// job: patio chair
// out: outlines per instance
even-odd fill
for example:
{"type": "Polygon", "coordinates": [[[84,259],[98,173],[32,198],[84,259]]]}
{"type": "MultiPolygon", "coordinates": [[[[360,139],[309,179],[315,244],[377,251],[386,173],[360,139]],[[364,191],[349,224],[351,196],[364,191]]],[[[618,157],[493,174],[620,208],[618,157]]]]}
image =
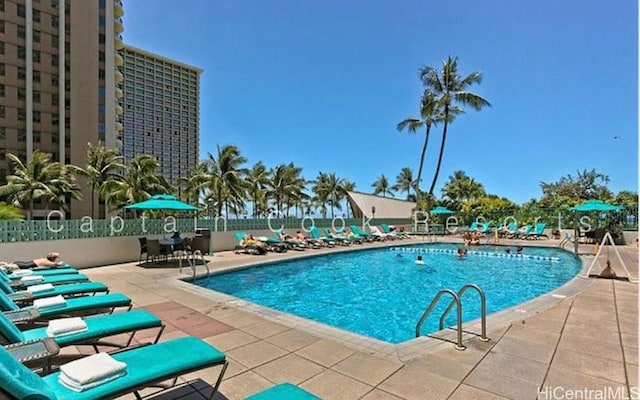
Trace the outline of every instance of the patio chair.
{"type": "Polygon", "coordinates": [[[526,239],[538,239],[541,237],[545,237],[547,240],[549,236],[545,234],[544,231],[546,227],[546,223],[536,223],[536,225],[534,229],[528,233],[524,235],[525,240],[526,239]]]}
{"type": "Polygon", "coordinates": [[[394,235],[399,238],[402,239],[407,238],[410,236],[404,232],[399,232],[396,230],[391,230],[390,226],[387,224],[383,223],[379,225],[382,229],[384,233],[394,235]]]}
{"type": "Polygon", "coordinates": [[[329,228],[322,228],[327,236],[336,240],[340,243],[344,245],[349,245],[352,243],[362,244],[364,239],[355,235],[350,237],[345,234],[343,230],[334,234],[329,228]]]}
{"type": "Polygon", "coordinates": [[[138,239],[140,247],[139,262],[140,265],[142,263],[142,259],[143,253],[146,257],[145,260],[148,260],[148,250],[147,241],[146,237],[142,237],[138,239]]]}
{"type": "Polygon", "coordinates": [[[336,244],[336,239],[330,236],[331,235],[322,236],[317,227],[316,226],[312,226],[309,233],[310,233],[312,239],[318,241],[323,245],[328,247],[332,247],[336,244]]]}
{"type": "Polygon", "coordinates": [[[47,331],[48,327],[40,327],[23,331],[8,318],[0,312],[0,336],[6,344],[13,344],[28,341],[42,340],[51,337],[59,347],[83,345],[91,345],[97,353],[97,346],[126,347],[130,346],[136,332],[146,329],[159,328],[159,332],[152,343],[157,343],[164,329],[163,321],[146,310],[139,309],[126,312],[120,312],[107,315],[90,316],[82,319],[86,325],[86,330],[73,333],[67,332],[58,335],[50,336],[47,331]],[[128,334],[129,336],[125,344],[121,345],[110,342],[104,342],[104,338],[120,334],[128,334]]]}
{"type": "Polygon", "coordinates": [[[167,260],[168,256],[168,252],[166,247],[161,245],[160,244],[159,240],[147,240],[147,254],[146,263],[150,258],[153,263],[159,260],[167,260]]]}
{"type": "Polygon", "coordinates": [[[247,254],[253,254],[262,255],[266,254],[266,246],[261,246],[256,243],[244,244],[245,240],[243,239],[248,235],[244,232],[237,231],[239,232],[235,232],[235,236],[239,243],[234,247],[234,253],[239,254],[237,253],[243,252],[247,254]]]}
{"type": "Polygon", "coordinates": [[[244,400],[284,400],[282,399],[291,400],[321,400],[321,398],[313,394],[290,383],[286,382],[271,387],[250,396],[244,400]]]}
{"type": "MultiPolygon", "coordinates": [[[[0,309],[14,322],[34,323],[47,320],[69,316],[76,316],[100,313],[111,313],[115,308],[126,307],[130,310],[132,307],[131,299],[123,294],[117,293],[109,294],[98,296],[87,296],[65,299],[63,303],[55,303],[48,306],[35,306],[21,307],[8,296],[4,292],[0,292],[0,309]]],[[[48,299],[58,299],[55,297],[37,300],[42,301],[48,299]]]]}
{"type": "Polygon", "coordinates": [[[36,299],[60,295],[66,298],[81,295],[86,295],[100,293],[108,293],[109,289],[105,284],[98,282],[86,282],[54,286],[52,285],[35,285],[23,290],[16,291],[5,281],[0,279],[0,290],[9,296],[14,302],[23,303],[31,303],[36,299]]]}
{"type": "Polygon", "coordinates": [[[354,235],[358,237],[362,238],[367,241],[379,240],[379,238],[377,238],[373,235],[369,233],[359,229],[357,225],[353,224],[352,223],[349,227],[354,235]]]}
{"type": "Polygon", "coordinates": [[[376,237],[378,237],[383,240],[392,239],[390,240],[394,240],[397,238],[394,236],[383,232],[376,226],[372,226],[371,229],[371,234],[376,237]]]}
{"type": "MultiPolygon", "coordinates": [[[[195,337],[184,337],[160,343],[146,345],[111,353],[113,359],[126,365],[126,374],[115,379],[80,392],[72,391],[60,383],[60,371],[41,377],[18,361],[6,349],[0,349],[0,397],[23,399],[62,400],[89,400],[113,398],[134,392],[138,396],[137,391],[171,379],[171,387],[175,386],[178,376],[214,366],[223,366],[209,397],[213,399],[220,385],[228,364],[224,353],[202,340],[195,337]]],[[[73,362],[85,361],[81,359],[73,362]]]]}

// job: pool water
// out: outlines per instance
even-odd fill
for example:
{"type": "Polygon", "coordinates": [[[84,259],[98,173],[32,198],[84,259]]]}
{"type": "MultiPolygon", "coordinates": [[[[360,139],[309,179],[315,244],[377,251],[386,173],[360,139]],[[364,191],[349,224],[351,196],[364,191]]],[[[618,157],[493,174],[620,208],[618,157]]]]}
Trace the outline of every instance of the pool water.
{"type": "MultiPolygon", "coordinates": [[[[199,285],[268,307],[391,343],[398,343],[414,338],[416,323],[439,290],[447,288],[457,291],[465,284],[476,283],[486,292],[487,314],[509,308],[557,288],[575,276],[580,271],[580,262],[572,253],[552,248],[524,248],[521,255],[515,254],[515,247],[509,255],[503,246],[479,246],[462,260],[452,254],[458,247],[452,244],[428,244],[330,254],[256,267],[213,276],[199,285]],[[418,254],[423,255],[424,265],[414,263],[418,254]]],[[[479,296],[473,291],[467,291],[463,297],[463,320],[468,321],[480,317],[479,296]]],[[[444,296],[422,328],[422,335],[437,331],[440,316],[450,301],[450,296],[444,296]]],[[[448,327],[455,324],[455,308],[446,320],[448,327]]]]}

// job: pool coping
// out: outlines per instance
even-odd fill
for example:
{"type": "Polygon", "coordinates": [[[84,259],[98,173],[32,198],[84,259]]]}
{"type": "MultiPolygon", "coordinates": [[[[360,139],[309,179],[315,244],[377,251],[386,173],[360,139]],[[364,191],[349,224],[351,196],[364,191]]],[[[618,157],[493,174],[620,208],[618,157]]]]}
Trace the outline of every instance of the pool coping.
{"type": "MultiPolygon", "coordinates": [[[[423,356],[433,351],[456,343],[456,329],[446,328],[437,332],[395,344],[372,338],[268,307],[256,304],[240,298],[195,285],[191,283],[192,278],[168,278],[163,283],[188,291],[235,309],[248,312],[269,321],[304,331],[320,337],[334,340],[358,351],[395,361],[406,362],[423,356]]],[[[559,287],[532,299],[509,308],[489,314],[486,319],[487,331],[490,341],[494,340],[490,334],[544,311],[565,300],[576,296],[593,283],[593,279],[585,276],[593,256],[578,255],[582,265],[576,276],[559,287]]],[[[349,252],[398,247],[403,246],[398,244],[372,246],[357,248],[349,247],[335,249],[330,253],[315,254],[305,252],[285,259],[259,260],[240,263],[232,266],[222,267],[211,273],[214,275],[290,261],[340,252],[349,252]]],[[[463,343],[471,338],[480,338],[481,320],[478,318],[462,324],[463,336],[463,343]]],[[[422,242],[406,244],[406,246],[428,244],[422,242]]],[[[205,276],[204,272],[196,275],[196,279],[205,276]]],[[[539,247],[556,248],[542,245],[528,247],[539,247]]],[[[450,242],[438,242],[450,244],[450,242]]],[[[564,250],[573,255],[570,251],[564,250]]]]}

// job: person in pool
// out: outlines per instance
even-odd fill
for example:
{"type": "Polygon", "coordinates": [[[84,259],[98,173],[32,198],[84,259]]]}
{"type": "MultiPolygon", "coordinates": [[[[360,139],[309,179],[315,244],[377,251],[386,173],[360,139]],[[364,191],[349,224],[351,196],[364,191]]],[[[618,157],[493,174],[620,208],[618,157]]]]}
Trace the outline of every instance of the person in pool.
{"type": "Polygon", "coordinates": [[[524,247],[520,246],[517,248],[517,254],[521,254],[523,250],[523,248],[524,247]]]}
{"type": "Polygon", "coordinates": [[[424,265],[424,263],[422,255],[418,255],[416,260],[415,263],[419,265],[424,265]]]}
{"type": "Polygon", "coordinates": [[[459,247],[457,251],[457,257],[461,258],[466,257],[467,253],[467,248],[465,247],[459,247]]]}

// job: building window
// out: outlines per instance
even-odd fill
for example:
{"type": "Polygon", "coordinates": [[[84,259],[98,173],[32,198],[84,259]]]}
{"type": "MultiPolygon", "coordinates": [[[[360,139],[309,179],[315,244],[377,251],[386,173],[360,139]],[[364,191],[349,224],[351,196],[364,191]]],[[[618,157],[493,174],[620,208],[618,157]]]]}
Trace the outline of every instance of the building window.
{"type": "Polygon", "coordinates": [[[53,15],[51,17],[51,26],[55,28],[57,28],[59,25],[59,20],[57,16],[53,15]]]}
{"type": "Polygon", "coordinates": [[[51,58],[51,65],[54,66],[58,66],[59,64],[59,59],[57,55],[53,55],[52,53],[51,58]]]}
{"type": "Polygon", "coordinates": [[[33,122],[40,123],[41,121],[41,116],[40,111],[33,111],[33,122]]]}
{"type": "Polygon", "coordinates": [[[4,20],[0,20],[0,33],[4,33],[5,32],[4,25],[4,20]]]}
{"type": "Polygon", "coordinates": [[[41,141],[41,135],[40,131],[33,131],[33,139],[34,143],[40,143],[41,141]]]}
{"type": "Polygon", "coordinates": [[[51,38],[51,46],[54,48],[58,48],[59,46],[59,37],[56,35],[52,35],[51,38]]]}
{"type": "Polygon", "coordinates": [[[17,55],[18,59],[25,59],[26,57],[26,48],[22,46],[17,46],[17,55]]]}
{"type": "Polygon", "coordinates": [[[52,105],[59,105],[59,95],[57,93],[53,93],[51,96],[51,101],[52,105]]]}
{"type": "Polygon", "coordinates": [[[104,62],[105,60],[105,53],[102,51],[100,51],[99,54],[99,61],[104,62]]]}
{"type": "Polygon", "coordinates": [[[23,80],[27,79],[26,78],[26,69],[23,67],[18,67],[18,79],[23,80]]]}
{"type": "Polygon", "coordinates": [[[19,38],[26,38],[26,30],[25,26],[18,25],[17,28],[17,34],[19,38]]]}
{"type": "MultiPolygon", "coordinates": [[[[6,131],[5,127],[0,127],[0,139],[5,139],[6,137],[6,131]]],[[[2,154],[4,154],[3,152],[2,154]]]]}
{"type": "Polygon", "coordinates": [[[5,44],[4,42],[0,42],[0,54],[5,54],[5,44]]]}
{"type": "Polygon", "coordinates": [[[0,63],[0,76],[5,76],[5,65],[4,63],[0,63]]]}
{"type": "Polygon", "coordinates": [[[33,10],[32,13],[32,18],[33,22],[38,22],[38,24],[41,20],[41,14],[39,10],[33,10]]]}
{"type": "Polygon", "coordinates": [[[52,114],[52,117],[51,122],[52,120],[52,125],[57,126],[59,125],[59,114],[55,113],[56,114],[52,114]]]}
{"type": "Polygon", "coordinates": [[[58,134],[59,133],[56,132],[52,133],[52,135],[51,140],[52,144],[57,144],[58,142],[58,134]]]}
{"type": "Polygon", "coordinates": [[[26,110],[21,108],[19,108],[18,111],[18,120],[21,121],[26,121],[26,110]]]}
{"type": "Polygon", "coordinates": [[[103,33],[99,34],[99,44],[105,44],[106,40],[106,38],[105,34],[101,34],[103,33]]]}
{"type": "Polygon", "coordinates": [[[98,73],[99,79],[105,79],[105,70],[103,69],[99,69],[99,75],[98,73]]]}
{"type": "Polygon", "coordinates": [[[21,142],[25,142],[26,140],[26,131],[24,130],[20,130],[18,133],[18,141],[21,142]]]}
{"type": "Polygon", "coordinates": [[[17,90],[17,97],[19,101],[24,101],[26,98],[26,89],[21,87],[18,87],[17,90]]]}
{"type": "Polygon", "coordinates": [[[5,107],[4,105],[0,105],[0,118],[5,118],[5,107]]]}
{"type": "Polygon", "coordinates": [[[32,76],[33,82],[36,83],[40,83],[41,79],[41,75],[40,71],[33,71],[32,76]]]}
{"type": "Polygon", "coordinates": [[[40,103],[41,99],[41,95],[40,91],[35,91],[34,89],[33,94],[33,102],[36,103],[40,103]]]}
{"type": "Polygon", "coordinates": [[[40,43],[41,38],[41,34],[39,30],[33,30],[33,42],[38,43],[40,43]]]}
{"type": "Polygon", "coordinates": [[[51,78],[51,84],[52,86],[57,88],[57,87],[59,83],[59,79],[57,75],[52,75],[51,78]]]}
{"type": "Polygon", "coordinates": [[[0,97],[5,97],[5,86],[4,84],[0,84],[0,97]]]}
{"type": "Polygon", "coordinates": [[[5,11],[4,2],[4,0],[0,0],[0,11],[5,11]]]}
{"type": "Polygon", "coordinates": [[[26,9],[24,4],[18,4],[17,9],[17,13],[18,17],[22,17],[22,18],[26,17],[26,9]]]}
{"type": "Polygon", "coordinates": [[[40,51],[34,49],[33,51],[32,49],[32,56],[33,62],[37,62],[39,63],[41,58],[41,54],[40,51]]]}

